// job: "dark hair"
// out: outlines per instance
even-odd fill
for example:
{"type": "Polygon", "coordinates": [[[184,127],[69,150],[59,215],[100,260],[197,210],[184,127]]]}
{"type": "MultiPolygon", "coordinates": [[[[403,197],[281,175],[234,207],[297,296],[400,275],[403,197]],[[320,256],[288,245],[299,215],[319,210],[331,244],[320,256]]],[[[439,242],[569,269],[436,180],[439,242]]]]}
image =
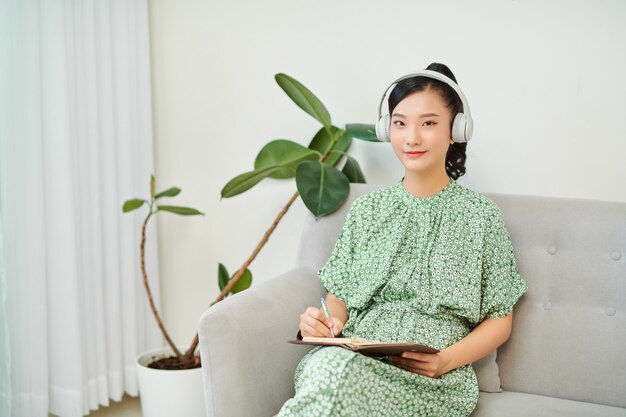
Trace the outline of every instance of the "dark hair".
{"type": "MultiPolygon", "coordinates": [[[[431,89],[439,93],[445,103],[451,114],[451,119],[450,128],[457,113],[463,112],[463,105],[461,100],[457,93],[447,84],[441,81],[431,78],[423,76],[416,76],[399,81],[391,92],[388,99],[389,109],[389,114],[392,114],[393,110],[399,102],[412,93],[424,91],[431,89]]],[[[466,172],[465,164],[467,143],[454,143],[448,147],[445,166],[448,176],[456,180],[466,172]]],[[[446,65],[438,63],[432,63],[425,69],[439,72],[456,82],[456,78],[452,72],[446,65]]]]}

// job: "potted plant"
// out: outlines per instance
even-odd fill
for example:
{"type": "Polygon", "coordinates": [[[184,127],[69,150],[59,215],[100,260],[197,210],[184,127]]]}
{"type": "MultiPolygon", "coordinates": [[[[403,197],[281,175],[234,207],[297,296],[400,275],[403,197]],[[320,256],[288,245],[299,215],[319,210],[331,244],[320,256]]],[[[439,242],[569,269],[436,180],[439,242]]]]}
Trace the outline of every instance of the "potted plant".
{"type": "MultiPolygon", "coordinates": [[[[146,231],[149,220],[158,213],[164,212],[187,216],[203,215],[203,213],[194,208],[162,204],[162,199],[176,197],[182,190],[177,187],[172,187],[158,193],[155,192],[155,180],[153,175],[150,181],[150,199],[130,199],[125,202],[122,209],[124,213],[136,210],[144,206],[148,209],[141,229],[140,252],[140,263],[144,287],[150,309],[161,332],[169,347],[156,349],[142,354],[137,358],[137,374],[143,413],[144,417],[164,417],[173,415],[204,416],[205,414],[200,365],[200,357],[195,352],[195,348],[180,349],[172,340],[162,321],[154,302],[145,265],[145,253],[146,231]]],[[[240,291],[250,286],[253,277],[248,272],[231,290],[231,294],[240,291]]],[[[225,286],[229,278],[225,267],[220,263],[220,287],[225,286]]]]}
{"type": "MultiPolygon", "coordinates": [[[[350,183],[366,182],[357,160],[347,154],[353,138],[378,142],[373,125],[349,124],[342,129],[333,125],[327,109],[315,95],[297,80],[285,74],[275,74],[276,82],[298,106],[321,123],[322,127],[315,133],[307,148],[294,141],[281,139],[271,141],[262,148],[255,161],[253,170],[237,176],[228,182],[221,191],[222,198],[232,197],[248,190],[265,178],[284,179],[295,178],[297,190],[280,212],[253,252],[232,277],[222,263],[218,264],[218,284],[221,291],[211,306],[231,294],[244,290],[251,285],[252,275],[248,267],[256,257],[294,201],[300,196],[308,209],[318,218],[333,212],[344,204],[349,193],[350,183]],[[343,165],[341,172],[337,167],[342,161],[343,165]]],[[[204,415],[204,404],[196,398],[202,398],[202,386],[200,372],[200,358],[196,353],[198,342],[197,332],[188,349],[180,349],[173,342],[164,326],[154,303],[148,282],[144,259],[146,226],[151,217],[160,212],[165,212],[188,216],[204,215],[194,208],[160,204],[160,199],[176,197],[181,191],[177,186],[155,193],[155,183],[153,175],[150,182],[150,199],[130,199],[123,204],[123,212],[130,212],[145,206],[149,208],[142,226],[140,249],[142,278],[151,310],[169,348],[148,352],[138,358],[138,375],[144,417],[180,415],[184,403],[189,416],[204,415]],[[170,374],[157,373],[156,369],[181,370],[170,374]],[[180,399],[173,400],[173,390],[179,391],[180,399]],[[184,382],[184,374],[190,374],[189,382],[184,382]],[[152,400],[164,400],[163,404],[153,404],[152,400]],[[152,386],[148,391],[147,382],[152,386]]]]}

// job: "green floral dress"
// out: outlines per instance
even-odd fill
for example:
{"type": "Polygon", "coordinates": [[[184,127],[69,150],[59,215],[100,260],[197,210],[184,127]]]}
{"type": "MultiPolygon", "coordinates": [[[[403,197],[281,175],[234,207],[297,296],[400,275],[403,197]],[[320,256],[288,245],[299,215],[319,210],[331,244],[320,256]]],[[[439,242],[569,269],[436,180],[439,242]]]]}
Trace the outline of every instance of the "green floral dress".
{"type": "MultiPolygon", "coordinates": [[[[499,209],[491,200],[450,180],[445,188],[432,197],[421,199],[408,192],[401,183],[363,195],[353,203],[332,254],[318,274],[326,289],[346,303],[349,317],[343,331],[343,337],[359,337],[371,340],[416,342],[442,349],[460,340],[485,318],[506,316],[527,287],[517,268],[510,239],[499,209]]],[[[327,416],[468,416],[474,408],[478,397],[477,380],[471,365],[464,366],[437,378],[429,378],[403,370],[384,360],[371,358],[336,347],[315,348],[303,358],[295,373],[296,396],[284,404],[278,416],[322,417],[327,416]]]]}

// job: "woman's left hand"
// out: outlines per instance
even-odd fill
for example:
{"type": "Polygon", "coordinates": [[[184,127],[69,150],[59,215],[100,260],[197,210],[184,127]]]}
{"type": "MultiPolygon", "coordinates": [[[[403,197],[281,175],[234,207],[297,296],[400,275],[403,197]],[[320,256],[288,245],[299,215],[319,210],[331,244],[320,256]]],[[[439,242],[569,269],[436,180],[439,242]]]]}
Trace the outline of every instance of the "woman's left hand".
{"type": "Polygon", "coordinates": [[[408,371],[432,378],[437,378],[449,371],[447,367],[450,361],[448,360],[446,355],[442,352],[436,353],[423,353],[407,351],[400,356],[389,356],[389,360],[395,365],[408,371]]]}

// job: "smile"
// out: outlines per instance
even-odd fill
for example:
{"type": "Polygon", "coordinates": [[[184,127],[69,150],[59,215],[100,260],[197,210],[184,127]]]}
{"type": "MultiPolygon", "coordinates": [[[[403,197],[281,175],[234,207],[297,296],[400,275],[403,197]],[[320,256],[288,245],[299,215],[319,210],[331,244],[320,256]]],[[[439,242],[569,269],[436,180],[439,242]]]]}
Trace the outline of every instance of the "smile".
{"type": "Polygon", "coordinates": [[[410,158],[416,158],[421,156],[425,154],[427,152],[410,151],[406,151],[405,154],[410,158]]]}

